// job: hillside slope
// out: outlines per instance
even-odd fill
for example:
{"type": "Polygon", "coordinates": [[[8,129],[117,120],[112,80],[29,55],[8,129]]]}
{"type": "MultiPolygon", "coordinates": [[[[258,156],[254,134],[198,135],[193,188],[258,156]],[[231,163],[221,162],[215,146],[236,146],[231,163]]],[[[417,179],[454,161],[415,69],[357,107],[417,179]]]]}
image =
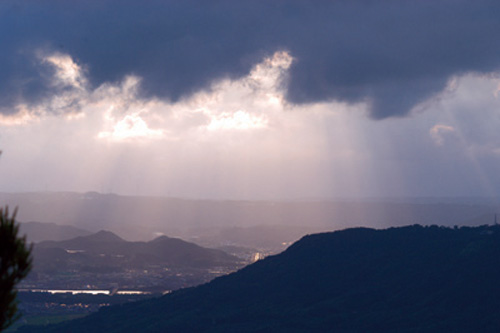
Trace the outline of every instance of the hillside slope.
{"type": "Polygon", "coordinates": [[[41,329],[23,330],[23,332],[267,332],[460,332],[496,332],[500,330],[500,226],[452,229],[439,227],[411,226],[379,230],[361,228],[307,236],[297,242],[282,254],[266,258],[235,273],[222,277],[202,286],[177,291],[158,299],[102,309],[97,313],[84,318],[41,329]]]}
{"type": "Polygon", "coordinates": [[[86,236],[91,234],[91,232],[86,230],[66,225],[59,225],[54,223],[32,222],[21,222],[20,225],[20,235],[26,235],[28,242],[38,242],[50,240],[58,241],[65,240],[81,236],[86,236]]]}
{"type": "Polygon", "coordinates": [[[59,241],[44,241],[34,245],[34,264],[36,270],[40,269],[44,270],[51,269],[57,270],[71,266],[79,267],[83,265],[100,266],[120,268],[141,267],[148,264],[167,264],[173,267],[191,267],[202,268],[222,266],[235,266],[239,265],[239,259],[220,250],[204,248],[192,243],[176,238],[162,236],[148,242],[129,242],[108,231],[101,231],[91,235],[77,237],[69,240],[59,241]]]}

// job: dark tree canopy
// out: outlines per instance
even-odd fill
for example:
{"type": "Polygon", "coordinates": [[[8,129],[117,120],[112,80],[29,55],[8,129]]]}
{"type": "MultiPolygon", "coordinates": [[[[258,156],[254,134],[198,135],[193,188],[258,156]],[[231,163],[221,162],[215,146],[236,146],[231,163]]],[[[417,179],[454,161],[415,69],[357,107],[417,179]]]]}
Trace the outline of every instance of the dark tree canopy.
{"type": "Polygon", "coordinates": [[[0,208],[0,332],[9,326],[21,316],[17,312],[17,302],[16,298],[17,294],[16,285],[21,279],[25,278],[31,269],[32,265],[32,255],[31,257],[32,246],[28,246],[26,242],[26,236],[22,237],[18,236],[19,226],[15,221],[16,209],[10,218],[7,206],[4,210],[0,208]]]}

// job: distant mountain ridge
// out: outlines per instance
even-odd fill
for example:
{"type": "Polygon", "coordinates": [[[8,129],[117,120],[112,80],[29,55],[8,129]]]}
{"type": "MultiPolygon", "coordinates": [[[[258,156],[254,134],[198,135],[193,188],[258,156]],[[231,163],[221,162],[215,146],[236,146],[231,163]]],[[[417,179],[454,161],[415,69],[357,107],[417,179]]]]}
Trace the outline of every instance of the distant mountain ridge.
{"type": "Polygon", "coordinates": [[[102,230],[98,232],[90,235],[80,236],[70,239],[59,241],[45,241],[41,242],[36,245],[37,248],[47,248],[52,247],[56,248],[71,249],[90,250],[95,249],[96,244],[99,247],[109,245],[115,243],[119,243],[126,242],[125,240],[113,233],[109,231],[102,230]]]}
{"type": "Polygon", "coordinates": [[[149,242],[130,242],[123,239],[111,232],[102,230],[94,234],[74,238],[69,240],[59,241],[44,241],[36,244],[34,249],[35,261],[35,269],[47,269],[51,267],[56,270],[60,267],[65,267],[70,264],[78,267],[83,265],[115,267],[119,269],[129,267],[140,267],[145,265],[162,263],[178,267],[188,267],[201,268],[223,266],[234,266],[239,264],[239,259],[220,250],[206,248],[175,238],[171,238],[164,236],[159,237],[149,242]],[[58,254],[59,265],[54,266],[54,254],[58,254]]]}
{"type": "Polygon", "coordinates": [[[102,230],[98,232],[97,233],[86,236],[80,237],[89,241],[108,242],[125,242],[125,240],[117,235],[110,231],[104,230],[102,230]]]}
{"type": "MultiPolygon", "coordinates": [[[[475,200],[451,201],[446,199],[418,200],[399,201],[391,197],[385,201],[363,200],[340,200],[278,201],[213,200],[202,200],[156,197],[124,196],[91,192],[87,193],[46,192],[44,193],[0,193],[1,206],[8,205],[12,207],[19,206],[18,220],[25,221],[53,222],[63,225],[71,225],[96,232],[101,229],[111,230],[129,240],[149,240],[158,232],[186,239],[191,236],[200,236],[199,232],[191,232],[192,230],[222,228],[280,225],[290,228],[301,226],[307,233],[340,229],[356,226],[365,226],[379,228],[409,224],[476,225],[492,223],[495,212],[500,212],[500,203],[483,200],[475,200]]],[[[241,244],[236,245],[259,247],[255,244],[241,244]]]]}
{"type": "Polygon", "coordinates": [[[91,234],[91,232],[83,229],[72,226],[55,224],[56,223],[36,222],[20,222],[20,235],[26,235],[28,242],[37,242],[49,240],[59,241],[74,238],[80,236],[87,236],[91,234]]]}
{"type": "Polygon", "coordinates": [[[87,317],[45,328],[25,328],[22,332],[264,332],[494,332],[500,331],[500,226],[466,227],[459,228],[425,227],[416,225],[382,230],[359,228],[306,236],[279,255],[269,257],[229,275],[218,278],[202,286],[177,291],[157,299],[103,309],[87,317]]]}

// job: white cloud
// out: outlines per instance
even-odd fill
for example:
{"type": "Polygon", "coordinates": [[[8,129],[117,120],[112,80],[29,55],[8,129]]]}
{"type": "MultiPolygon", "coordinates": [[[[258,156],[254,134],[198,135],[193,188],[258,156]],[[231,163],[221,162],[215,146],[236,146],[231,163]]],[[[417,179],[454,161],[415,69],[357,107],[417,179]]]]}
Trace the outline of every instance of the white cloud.
{"type": "MultiPolygon", "coordinates": [[[[175,103],[154,99],[143,99],[138,93],[142,79],[136,76],[125,77],[121,82],[104,84],[92,90],[87,83],[84,70],[66,55],[60,55],[47,61],[56,68],[54,82],[71,87],[35,106],[18,105],[17,114],[0,117],[0,147],[4,152],[0,165],[0,173],[9,177],[0,178],[0,187],[7,190],[92,190],[134,194],[152,194],[213,197],[278,197],[382,195],[449,193],[460,194],[471,190],[453,177],[466,175],[473,185],[477,177],[464,160],[463,155],[481,155],[474,163],[481,164],[483,158],[496,158],[500,141],[499,100],[492,95],[499,83],[488,78],[470,77],[454,78],[453,87],[439,98],[428,102],[427,111],[406,118],[372,121],[365,117],[366,105],[362,103],[355,105],[333,102],[294,106],[283,102],[282,82],[293,59],[288,53],[280,52],[258,64],[244,79],[216,81],[209,91],[202,91],[175,103]],[[439,171],[444,173],[439,188],[435,180],[439,171]]],[[[491,183],[499,182],[492,175],[491,183]]]]}
{"type": "MultiPolygon", "coordinates": [[[[139,139],[147,139],[145,140],[159,139],[164,137],[164,131],[160,129],[151,129],[138,112],[136,113],[126,115],[120,120],[116,121],[112,131],[103,131],[98,134],[98,138],[104,139],[108,139],[112,141],[120,142],[139,139]]],[[[114,121],[114,118],[109,118],[114,121]]]]}
{"type": "Polygon", "coordinates": [[[263,128],[267,127],[268,121],[264,117],[254,116],[242,110],[239,110],[233,113],[224,113],[213,116],[210,123],[207,127],[208,130],[212,131],[230,129],[239,130],[243,130],[263,128]]]}
{"type": "Polygon", "coordinates": [[[32,114],[32,113],[28,111],[27,107],[24,105],[19,105],[18,108],[18,112],[14,114],[9,115],[1,114],[0,112],[0,126],[16,126],[25,125],[37,119],[37,117],[32,114]]]}
{"type": "Polygon", "coordinates": [[[54,85],[64,85],[71,86],[78,89],[84,89],[87,84],[87,81],[84,75],[82,68],[77,64],[73,60],[68,54],[56,53],[51,53],[53,54],[41,56],[43,62],[47,63],[51,65],[55,68],[54,85]]]}
{"type": "Polygon", "coordinates": [[[451,126],[442,124],[437,124],[432,127],[429,132],[431,137],[434,141],[436,145],[441,146],[444,144],[445,137],[451,133],[455,133],[455,129],[451,126]]]}

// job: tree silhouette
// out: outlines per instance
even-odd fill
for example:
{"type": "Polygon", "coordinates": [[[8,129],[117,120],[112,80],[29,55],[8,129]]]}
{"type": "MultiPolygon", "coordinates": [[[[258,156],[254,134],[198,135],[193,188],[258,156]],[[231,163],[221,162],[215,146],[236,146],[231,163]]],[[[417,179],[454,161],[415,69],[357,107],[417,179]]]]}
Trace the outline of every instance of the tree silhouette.
{"type": "Polygon", "coordinates": [[[21,316],[17,312],[17,291],[15,287],[18,282],[27,276],[32,266],[32,246],[26,245],[26,236],[18,237],[19,227],[15,220],[17,208],[14,211],[13,215],[9,218],[8,206],[4,209],[0,209],[0,332],[8,327],[21,316]]]}

